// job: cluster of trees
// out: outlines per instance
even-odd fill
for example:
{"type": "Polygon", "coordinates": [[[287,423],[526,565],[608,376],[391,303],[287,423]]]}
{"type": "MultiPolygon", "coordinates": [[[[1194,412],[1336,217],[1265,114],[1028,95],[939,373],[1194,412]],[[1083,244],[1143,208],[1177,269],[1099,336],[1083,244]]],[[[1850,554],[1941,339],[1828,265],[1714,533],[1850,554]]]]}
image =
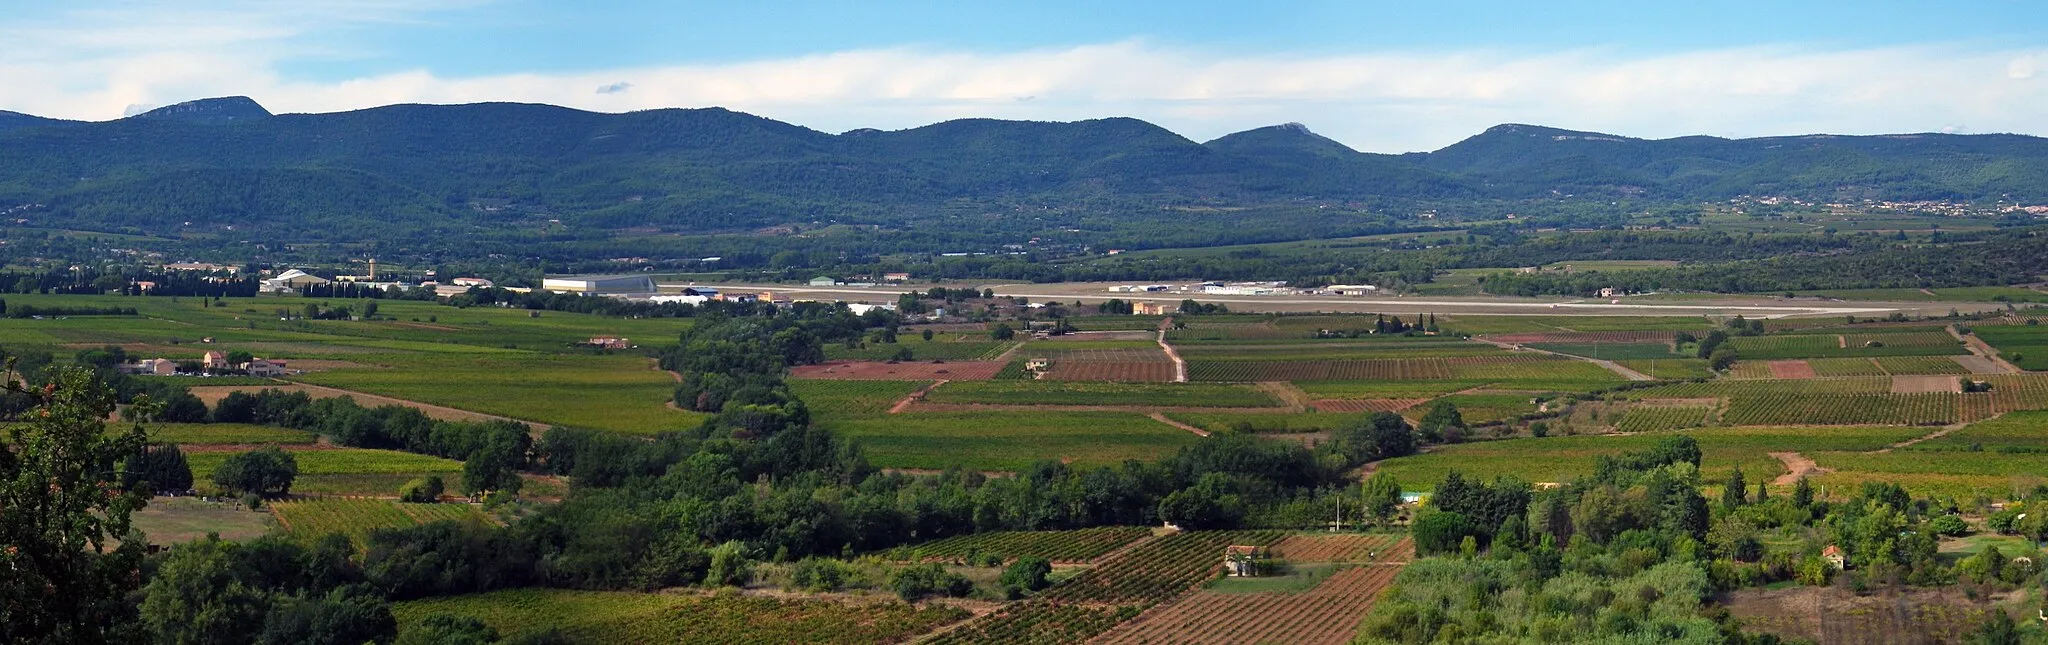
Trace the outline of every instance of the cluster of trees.
{"type": "MultiPolygon", "coordinates": [[[[1673,436],[1649,450],[1600,459],[1593,474],[1545,491],[1509,477],[1478,483],[1453,472],[1440,482],[1411,525],[1418,552],[1435,556],[1409,566],[1365,622],[1368,639],[1405,642],[1452,640],[1482,633],[1535,641],[1655,639],[1664,642],[1773,643],[1775,636],[1744,634],[1700,611],[1712,593],[1785,581],[1809,585],[1846,584],[1858,590],[1883,585],[1968,585],[1986,592],[2042,585],[2040,566],[1989,550],[1949,563],[1938,557],[1938,538],[1972,531],[1953,501],[1914,498],[1896,484],[1870,482],[1852,499],[1821,501],[1802,478],[1789,495],[1773,496],[1761,481],[1751,488],[1738,468],[1723,481],[1718,503],[1701,494],[1700,449],[1690,437],[1673,436]],[[1846,569],[1837,568],[1821,555],[1830,546],[1843,552],[1846,569]]],[[[2048,521],[2018,527],[2033,501],[1993,516],[1992,528],[2038,537],[2048,521]]]]}
{"type": "Polygon", "coordinates": [[[354,447],[400,450],[464,461],[461,492],[474,498],[496,492],[516,494],[524,484],[518,473],[529,468],[532,441],[528,425],[512,421],[459,422],[434,420],[415,407],[394,405],[365,408],[349,397],[314,399],[305,393],[268,389],[257,392],[232,392],[216,404],[210,416],[215,423],[248,423],[302,429],[329,437],[334,443],[354,447]]]}
{"type": "Polygon", "coordinates": [[[1413,335],[1425,332],[1435,332],[1439,331],[1433,314],[1419,315],[1414,323],[1409,323],[1396,316],[1377,314],[1372,328],[1322,329],[1316,332],[1317,338],[1356,338],[1371,334],[1404,334],[1413,335]]]}
{"type": "Polygon", "coordinates": [[[75,270],[58,270],[35,272],[0,271],[0,288],[12,293],[69,294],[112,294],[184,297],[248,297],[256,295],[261,283],[253,274],[232,274],[190,271],[162,271],[137,267],[116,267],[110,268],[80,267],[75,270]],[[155,285],[144,292],[138,284],[144,281],[155,285]]]}

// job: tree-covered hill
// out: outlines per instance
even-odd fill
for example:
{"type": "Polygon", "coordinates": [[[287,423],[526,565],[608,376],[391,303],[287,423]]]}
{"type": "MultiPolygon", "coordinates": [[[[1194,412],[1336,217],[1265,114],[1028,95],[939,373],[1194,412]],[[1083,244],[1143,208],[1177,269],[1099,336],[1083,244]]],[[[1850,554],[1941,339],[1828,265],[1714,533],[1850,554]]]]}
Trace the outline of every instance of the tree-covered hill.
{"type": "Polygon", "coordinates": [[[1396,156],[1358,152],[1294,124],[1255,129],[1199,144],[1143,120],[1115,118],[1063,123],[963,119],[900,131],[858,130],[836,135],[724,109],[667,109],[612,115],[530,104],[396,105],[341,113],[274,115],[246,96],[189,102],[109,122],[73,122],[0,112],[0,209],[40,203],[27,213],[33,225],[185,235],[236,230],[235,238],[309,239],[352,229],[357,236],[565,226],[578,230],[635,228],[678,233],[744,231],[785,224],[840,223],[904,230],[937,226],[1024,229],[1039,218],[1068,228],[1115,228],[1118,221],[1173,222],[1239,227],[1242,219],[1212,213],[1332,207],[1328,228],[1382,226],[1404,203],[1527,198],[1569,193],[1686,201],[1761,193],[1822,199],[1855,198],[2048,201],[2048,139],[2011,135],[1816,136],[1737,140],[1702,137],[1649,140],[1521,125],[1502,125],[1439,151],[1396,156]]]}

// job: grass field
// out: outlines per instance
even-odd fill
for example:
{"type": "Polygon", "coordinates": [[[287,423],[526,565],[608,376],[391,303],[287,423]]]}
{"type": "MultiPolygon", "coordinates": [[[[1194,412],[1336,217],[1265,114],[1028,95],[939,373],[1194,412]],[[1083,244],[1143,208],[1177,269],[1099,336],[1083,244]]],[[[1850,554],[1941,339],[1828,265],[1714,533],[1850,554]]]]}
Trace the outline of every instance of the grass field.
{"type": "Polygon", "coordinates": [[[952,382],[933,390],[926,399],[933,403],[964,403],[1022,405],[1096,405],[1186,407],[1277,407],[1282,403],[1267,393],[1245,386],[1210,383],[1184,383],[1168,384],[1014,380],[952,382]]]}
{"type": "MultiPolygon", "coordinates": [[[[1563,482],[1592,473],[1596,456],[1648,449],[1661,439],[1663,433],[1622,436],[1581,436],[1513,439],[1444,446],[1430,453],[1383,461],[1378,471],[1394,475],[1409,491],[1429,490],[1451,470],[1489,480],[1500,475],[1512,475],[1530,482],[1563,482]]],[[[1683,433],[1697,438],[1703,453],[1703,471],[1708,479],[1720,479],[1738,465],[1750,481],[1771,477],[1784,471],[1781,463],[1767,453],[1775,451],[1848,451],[1873,450],[1927,433],[1927,429],[1888,427],[1747,427],[1702,429],[1683,433]]]]}
{"type": "Polygon", "coordinates": [[[714,595],[526,589],[511,589],[483,594],[433,598],[395,603],[392,608],[403,634],[416,628],[430,616],[444,614],[477,618],[509,639],[556,631],[576,643],[858,643],[901,642],[945,624],[968,618],[968,611],[937,603],[921,608],[894,601],[848,604],[819,600],[714,595]]]}
{"type": "Polygon", "coordinates": [[[1997,349],[2003,357],[2022,369],[2033,370],[2048,370],[2048,326],[2008,325],[1987,325],[1971,328],[1974,334],[1997,349]]]}
{"type": "Polygon", "coordinates": [[[638,434],[691,428],[702,422],[703,415],[666,407],[676,385],[669,374],[653,369],[652,361],[644,357],[617,355],[602,356],[532,353],[501,355],[465,355],[391,354],[352,358],[355,362],[372,363],[374,367],[334,370],[295,377],[306,382],[538,422],[638,434]]]}
{"type": "Polygon", "coordinates": [[[260,537],[277,526],[271,514],[263,511],[251,511],[234,502],[209,502],[193,497],[159,497],[149,501],[148,505],[131,516],[134,527],[143,532],[151,543],[169,545],[202,538],[214,533],[227,540],[239,540],[260,537]]]}
{"type": "Polygon", "coordinates": [[[1500,381],[1477,379],[1457,379],[1455,380],[1414,381],[1331,380],[1313,381],[1299,381],[1294,383],[1313,398],[1324,399],[1400,398],[1427,398],[1493,384],[1500,381]]]}
{"type": "Polygon", "coordinates": [[[1712,409],[1702,406],[1638,406],[1627,409],[1616,423],[1617,429],[1623,432],[1650,432],[1685,429],[1704,425],[1712,409]]]}
{"type": "MultiPolygon", "coordinates": [[[[429,456],[395,451],[360,449],[293,449],[287,445],[286,450],[293,455],[299,474],[291,491],[301,493],[395,495],[399,487],[413,478],[437,474],[450,482],[460,482],[462,462],[429,456]]],[[[211,473],[231,452],[189,452],[185,455],[193,472],[195,485],[203,489],[212,488],[211,473]]]]}
{"type": "Polygon", "coordinates": [[[1615,361],[1622,366],[1657,379],[1682,379],[1703,378],[1711,375],[1708,360],[1693,358],[1673,358],[1669,359],[1629,359],[1615,361]]]}
{"type": "Polygon", "coordinates": [[[1676,316],[1653,317],[1589,316],[1502,316],[1468,315],[1447,316],[1439,315],[1439,326],[1460,333],[1478,335],[1520,333],[1622,331],[1666,330],[1696,332],[1714,327],[1713,323],[1704,318],[1676,316]]]}
{"type": "Polygon", "coordinates": [[[1435,406],[1437,400],[1456,405],[1466,423],[1481,423],[1504,420],[1517,416],[1536,412],[1537,408],[1530,395],[1517,393],[1508,394],[1479,392],[1467,394],[1456,394],[1440,398],[1435,401],[1410,408],[1401,413],[1412,422],[1417,422],[1435,406]]]}
{"type": "Polygon", "coordinates": [[[880,467],[926,469],[942,469],[954,466],[980,470],[1016,471],[1042,460],[1068,460],[1076,467],[1115,465],[1127,459],[1156,460],[1200,439],[1193,434],[1135,413],[1105,412],[954,413],[932,412],[857,419],[827,420],[822,423],[847,437],[858,439],[869,461],[880,467]]]}

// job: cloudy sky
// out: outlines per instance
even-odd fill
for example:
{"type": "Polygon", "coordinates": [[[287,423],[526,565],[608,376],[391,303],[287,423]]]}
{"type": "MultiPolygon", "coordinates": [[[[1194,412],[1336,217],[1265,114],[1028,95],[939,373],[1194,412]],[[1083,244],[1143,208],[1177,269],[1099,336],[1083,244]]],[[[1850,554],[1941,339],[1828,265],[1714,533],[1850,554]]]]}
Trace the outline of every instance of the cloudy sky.
{"type": "Polygon", "coordinates": [[[1656,2],[1404,1],[1341,0],[1244,2],[1119,0],[672,2],[642,0],[0,0],[0,110],[100,121],[155,106],[210,96],[248,95],[276,112],[328,112],[396,103],[541,102],[602,111],[718,105],[833,132],[862,127],[903,128],[968,116],[1045,120],[1134,115],[1199,140],[1263,125],[1295,121],[1363,151],[1431,150],[1502,122],[1531,123],[1646,137],[1950,131],[2048,134],[2048,15],[2035,0],[1809,2],[1730,0],[1659,9],[1656,2]]]}

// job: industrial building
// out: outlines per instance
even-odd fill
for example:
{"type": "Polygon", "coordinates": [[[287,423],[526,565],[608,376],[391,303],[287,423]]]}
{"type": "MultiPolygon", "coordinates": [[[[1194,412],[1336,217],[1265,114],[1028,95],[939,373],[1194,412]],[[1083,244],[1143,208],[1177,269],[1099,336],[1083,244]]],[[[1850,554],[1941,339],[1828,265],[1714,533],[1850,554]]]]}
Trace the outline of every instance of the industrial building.
{"type": "Polygon", "coordinates": [[[625,297],[654,295],[657,291],[656,284],[649,275],[611,275],[609,276],[558,276],[544,278],[542,289],[549,292],[585,295],[599,295],[625,297]]]}

